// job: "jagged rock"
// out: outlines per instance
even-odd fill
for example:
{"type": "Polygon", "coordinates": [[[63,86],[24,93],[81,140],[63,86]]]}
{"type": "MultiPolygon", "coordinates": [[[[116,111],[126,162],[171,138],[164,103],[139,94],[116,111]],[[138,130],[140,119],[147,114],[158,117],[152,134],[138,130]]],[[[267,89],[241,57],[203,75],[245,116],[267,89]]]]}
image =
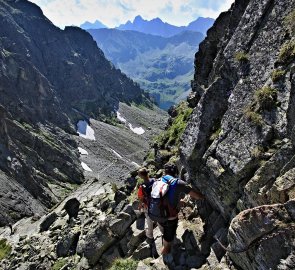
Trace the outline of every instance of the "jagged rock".
{"type": "Polygon", "coordinates": [[[138,264],[137,269],[135,270],[151,270],[151,268],[145,264],[143,263],[145,262],[140,261],[138,264]]]}
{"type": "Polygon", "coordinates": [[[121,257],[121,255],[118,248],[116,246],[112,248],[111,248],[105,252],[103,254],[101,258],[104,261],[109,264],[111,262],[115,260],[116,259],[121,257]]]}
{"type": "Polygon", "coordinates": [[[77,263],[77,268],[75,269],[79,270],[83,270],[90,269],[87,259],[84,257],[82,257],[82,258],[78,264],[77,263]]]}
{"type": "Polygon", "coordinates": [[[58,241],[56,248],[56,253],[58,257],[65,257],[73,255],[76,253],[76,250],[79,239],[81,232],[79,228],[80,227],[74,227],[74,228],[67,232],[66,230],[65,234],[62,237],[62,239],[58,241]]]}
{"type": "MultiPolygon", "coordinates": [[[[284,40],[285,30],[276,14],[280,14],[282,20],[293,9],[285,0],[281,5],[273,4],[269,1],[260,2],[253,0],[251,1],[237,1],[229,13],[225,13],[220,16],[213,27],[208,32],[207,39],[200,45],[200,49],[196,56],[196,70],[193,85],[197,92],[200,87],[204,90],[199,102],[191,117],[186,130],[182,139],[183,143],[181,147],[181,159],[192,180],[199,179],[194,183],[210,198],[215,198],[209,202],[229,220],[237,211],[231,207],[240,199],[240,191],[259,168],[261,159],[259,151],[263,151],[264,146],[271,148],[274,141],[273,135],[277,134],[278,139],[282,140],[287,137],[288,120],[292,129],[293,123],[292,116],[288,117],[281,110],[289,111],[293,100],[287,93],[291,91],[291,84],[287,81],[275,86],[279,94],[279,98],[283,105],[275,108],[270,112],[261,112],[264,123],[259,127],[245,117],[245,110],[250,106],[256,91],[261,87],[270,85],[271,73],[274,67],[274,62],[284,40]],[[240,63],[235,57],[236,52],[247,51],[250,69],[247,76],[240,73],[240,63]],[[274,39],[272,32],[275,27],[278,39],[274,39]],[[266,53],[265,48],[271,48],[270,53],[266,53]],[[262,17],[266,24],[259,24],[262,17]],[[247,20],[248,16],[253,17],[252,21],[247,20]],[[264,39],[257,33],[264,33],[264,39]],[[263,71],[259,68],[263,62],[263,71]],[[250,36],[254,38],[249,43],[250,36]],[[209,189],[208,178],[211,184],[209,189]]],[[[285,66],[287,74],[290,69],[285,66]]],[[[253,191],[253,195],[258,193],[253,191]]]]}
{"type": "Polygon", "coordinates": [[[46,217],[42,222],[40,225],[40,232],[47,231],[51,225],[55,222],[58,217],[58,215],[54,212],[51,213],[47,216],[46,217]]]}
{"type": "Polygon", "coordinates": [[[161,255],[160,257],[154,260],[152,260],[150,264],[151,264],[152,268],[152,269],[161,270],[167,270],[168,268],[165,264],[163,260],[163,258],[161,255]]]}
{"type": "Polygon", "coordinates": [[[122,212],[114,219],[112,219],[109,223],[109,227],[111,231],[115,234],[119,236],[123,236],[126,231],[134,221],[134,220],[129,214],[122,212]]]}
{"type": "Polygon", "coordinates": [[[67,220],[63,218],[60,218],[56,220],[53,224],[51,228],[51,231],[54,232],[54,231],[64,229],[67,224],[67,220]]]}
{"type": "Polygon", "coordinates": [[[246,210],[242,212],[232,220],[229,231],[229,238],[230,248],[237,251],[242,250],[246,252],[240,253],[229,253],[230,258],[241,268],[254,269],[275,269],[281,264],[281,259],[285,259],[292,255],[294,248],[295,231],[294,218],[289,215],[287,208],[294,210],[295,203],[292,200],[292,204],[280,204],[260,206],[252,209],[246,210]]]}
{"type": "Polygon", "coordinates": [[[142,217],[138,219],[131,225],[132,234],[131,238],[129,242],[130,246],[135,247],[137,247],[142,241],[145,237],[145,232],[144,228],[145,223],[145,219],[146,218],[142,217]]]}
{"type": "MultiPolygon", "coordinates": [[[[216,257],[217,261],[223,256],[224,251],[212,238],[217,235],[226,246],[227,241],[225,233],[229,223],[233,218],[241,228],[229,232],[229,242],[232,246],[235,236],[238,247],[242,249],[242,244],[260,237],[261,230],[259,217],[266,222],[263,230],[267,233],[269,223],[263,217],[267,208],[272,212],[273,223],[279,226],[275,229],[273,237],[246,252],[237,255],[229,253],[231,259],[240,269],[264,269],[277,268],[280,260],[290,258],[288,263],[293,260],[289,252],[293,247],[292,241],[285,239],[277,230],[281,230],[292,239],[291,229],[293,225],[287,222],[287,201],[294,199],[294,170],[295,166],[294,131],[294,57],[288,62],[282,63],[280,56],[284,44],[294,42],[294,37],[289,35],[285,20],[295,8],[295,3],[288,1],[252,0],[242,1],[236,0],[229,12],[221,14],[207,34],[206,39],[201,43],[195,59],[196,70],[192,84],[193,92],[191,105],[194,109],[181,140],[180,158],[190,182],[201,190],[214,210],[213,214],[204,207],[199,212],[206,222],[205,230],[208,234],[201,240],[202,251],[216,257]],[[277,104],[264,104],[258,96],[266,89],[274,89],[277,104]],[[241,219],[241,214],[234,218],[239,212],[250,208],[249,213],[255,213],[251,221],[247,218],[241,219]],[[275,82],[274,74],[280,69],[284,73],[279,82],[275,82]],[[275,203],[284,204],[285,210],[272,206],[260,206],[275,203]],[[274,249],[279,249],[279,244],[285,242],[284,247],[271,258],[274,249]],[[284,228],[280,227],[280,223],[285,224],[284,228]]],[[[216,261],[216,267],[222,267],[216,261]]]]}
{"type": "Polygon", "coordinates": [[[136,260],[142,260],[144,259],[152,256],[152,251],[149,244],[147,242],[143,242],[133,253],[132,258],[136,260]]]}
{"type": "Polygon", "coordinates": [[[126,194],[122,191],[118,190],[115,194],[115,198],[114,198],[116,203],[118,204],[119,203],[123,201],[127,198],[126,194]]]}
{"type": "Polygon", "coordinates": [[[108,228],[103,224],[98,224],[97,228],[94,228],[88,231],[86,235],[84,235],[82,239],[78,241],[77,252],[78,254],[87,258],[89,264],[91,265],[95,265],[99,260],[102,254],[111,246],[116,242],[116,238],[112,236],[112,235],[108,228]]]}

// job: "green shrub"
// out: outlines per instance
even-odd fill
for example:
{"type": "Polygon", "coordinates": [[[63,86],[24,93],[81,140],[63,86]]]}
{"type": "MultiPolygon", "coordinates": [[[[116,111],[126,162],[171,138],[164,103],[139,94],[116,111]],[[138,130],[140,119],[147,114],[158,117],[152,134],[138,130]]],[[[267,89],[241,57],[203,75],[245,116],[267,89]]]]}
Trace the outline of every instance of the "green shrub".
{"type": "Polygon", "coordinates": [[[116,183],[112,183],[111,186],[113,192],[116,193],[118,191],[118,187],[116,183]]]}
{"type": "Polygon", "coordinates": [[[154,149],[151,149],[146,156],[146,160],[154,160],[155,158],[154,149]]]}
{"type": "Polygon", "coordinates": [[[263,119],[261,115],[254,111],[252,111],[250,107],[246,109],[245,114],[246,118],[253,123],[258,126],[262,126],[263,122],[263,119]]]}
{"type": "Polygon", "coordinates": [[[171,124],[168,128],[168,129],[163,132],[158,136],[156,137],[155,141],[159,146],[160,148],[164,149],[168,147],[168,146],[177,147],[180,145],[180,139],[185,129],[190,116],[193,110],[192,108],[189,108],[186,102],[181,102],[176,109],[177,111],[177,116],[173,119],[171,124]]]}
{"type": "Polygon", "coordinates": [[[260,105],[261,109],[265,109],[269,110],[270,109],[276,104],[277,96],[277,90],[268,86],[266,86],[256,90],[255,95],[255,99],[258,103],[260,105]]]}
{"type": "Polygon", "coordinates": [[[222,130],[221,131],[221,127],[220,127],[212,133],[209,139],[209,141],[213,141],[218,138],[222,130]]]}
{"type": "Polygon", "coordinates": [[[279,81],[285,76],[286,72],[282,70],[273,70],[271,74],[271,77],[273,82],[277,82],[279,81]]]}
{"type": "Polygon", "coordinates": [[[11,245],[8,244],[6,239],[0,239],[0,261],[10,255],[11,251],[12,250],[11,245]]]}
{"type": "Polygon", "coordinates": [[[61,258],[63,259],[58,259],[54,264],[52,267],[52,270],[59,270],[66,265],[67,261],[65,258],[61,258]]]}
{"type": "Polygon", "coordinates": [[[255,146],[251,152],[251,156],[256,158],[260,158],[264,152],[264,148],[261,146],[256,146],[256,148],[255,146]]]}
{"type": "Polygon", "coordinates": [[[287,15],[284,21],[285,26],[290,32],[290,34],[294,36],[295,32],[295,10],[294,10],[288,15],[287,15]]]}
{"type": "Polygon", "coordinates": [[[247,62],[249,59],[249,55],[247,53],[243,52],[237,52],[234,57],[235,57],[235,60],[239,62],[247,62]]]}
{"type": "Polygon", "coordinates": [[[118,259],[114,261],[109,269],[110,270],[136,270],[137,268],[138,262],[132,259],[118,259]]]}
{"type": "Polygon", "coordinates": [[[293,39],[294,40],[290,40],[284,43],[280,50],[278,58],[279,60],[280,61],[284,63],[288,63],[292,61],[295,57],[295,40],[293,39]]]}

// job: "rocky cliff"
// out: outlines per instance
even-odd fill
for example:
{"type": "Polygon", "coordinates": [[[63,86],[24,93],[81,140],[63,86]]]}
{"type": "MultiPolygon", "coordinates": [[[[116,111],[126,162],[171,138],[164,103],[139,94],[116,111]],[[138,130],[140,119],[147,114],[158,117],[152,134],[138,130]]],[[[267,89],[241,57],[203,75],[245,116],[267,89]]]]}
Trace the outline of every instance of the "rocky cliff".
{"type": "Polygon", "coordinates": [[[221,14],[209,31],[206,39],[201,44],[195,59],[196,72],[192,84],[193,92],[189,101],[194,110],[182,138],[183,142],[180,148],[181,161],[187,174],[187,178],[205,194],[217,217],[223,220],[217,228],[212,228],[211,235],[227,235],[226,231],[229,227],[228,241],[233,250],[245,250],[240,253],[227,252],[238,269],[291,269],[294,264],[294,210],[295,186],[294,161],[295,155],[294,142],[294,56],[295,42],[294,37],[295,1],[256,0],[244,1],[237,0],[228,12],[221,14]]]}
{"type": "Polygon", "coordinates": [[[75,27],[66,27],[64,31],[56,27],[45,17],[39,7],[25,0],[17,1],[0,1],[0,133],[0,225],[2,226],[23,216],[43,213],[45,208],[50,207],[59,200],[60,196],[53,191],[53,186],[57,185],[66,193],[83,181],[83,177],[79,160],[76,143],[69,134],[76,134],[74,127],[76,120],[92,117],[103,118],[108,115],[118,107],[120,101],[128,103],[133,102],[138,103],[142,102],[143,94],[138,85],[128,78],[118,70],[107,60],[92,38],[87,32],[75,27]]]}

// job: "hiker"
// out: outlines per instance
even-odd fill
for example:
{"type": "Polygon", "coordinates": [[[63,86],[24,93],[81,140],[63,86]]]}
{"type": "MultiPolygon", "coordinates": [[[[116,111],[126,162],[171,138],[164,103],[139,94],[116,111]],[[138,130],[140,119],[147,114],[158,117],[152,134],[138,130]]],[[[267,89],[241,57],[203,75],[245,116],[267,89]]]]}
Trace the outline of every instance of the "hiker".
{"type": "Polygon", "coordinates": [[[181,197],[182,193],[190,195],[193,199],[204,199],[203,195],[187,185],[187,183],[181,180],[176,178],[177,172],[178,172],[177,167],[173,164],[168,164],[164,166],[165,174],[159,181],[155,181],[152,187],[151,196],[148,210],[148,214],[151,220],[157,221],[160,229],[163,235],[163,246],[161,252],[162,255],[168,254],[171,250],[171,244],[174,239],[176,232],[178,221],[179,204],[181,201],[181,197]]]}
{"type": "Polygon", "coordinates": [[[155,179],[149,177],[148,170],[145,168],[140,168],[138,171],[138,176],[144,180],[144,182],[139,186],[138,193],[138,198],[140,202],[139,206],[139,210],[142,210],[144,213],[147,226],[146,231],[147,242],[150,244],[154,241],[153,234],[153,222],[148,215],[148,205],[149,203],[152,186],[155,180],[155,179]]]}

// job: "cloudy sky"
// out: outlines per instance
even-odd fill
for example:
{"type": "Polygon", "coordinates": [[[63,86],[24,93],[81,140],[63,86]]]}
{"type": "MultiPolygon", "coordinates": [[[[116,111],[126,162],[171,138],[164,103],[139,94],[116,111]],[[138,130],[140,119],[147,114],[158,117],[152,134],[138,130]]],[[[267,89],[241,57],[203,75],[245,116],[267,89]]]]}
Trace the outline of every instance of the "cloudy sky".
{"type": "Polygon", "coordinates": [[[114,27],[126,22],[128,20],[134,21],[133,20],[135,16],[140,15],[145,19],[149,20],[158,17],[164,21],[176,25],[186,25],[200,16],[216,18],[221,12],[227,10],[234,1],[235,0],[29,0],[40,6],[47,17],[56,25],[62,28],[67,25],[79,25],[86,21],[94,22],[97,19],[109,27],[114,27]]]}

